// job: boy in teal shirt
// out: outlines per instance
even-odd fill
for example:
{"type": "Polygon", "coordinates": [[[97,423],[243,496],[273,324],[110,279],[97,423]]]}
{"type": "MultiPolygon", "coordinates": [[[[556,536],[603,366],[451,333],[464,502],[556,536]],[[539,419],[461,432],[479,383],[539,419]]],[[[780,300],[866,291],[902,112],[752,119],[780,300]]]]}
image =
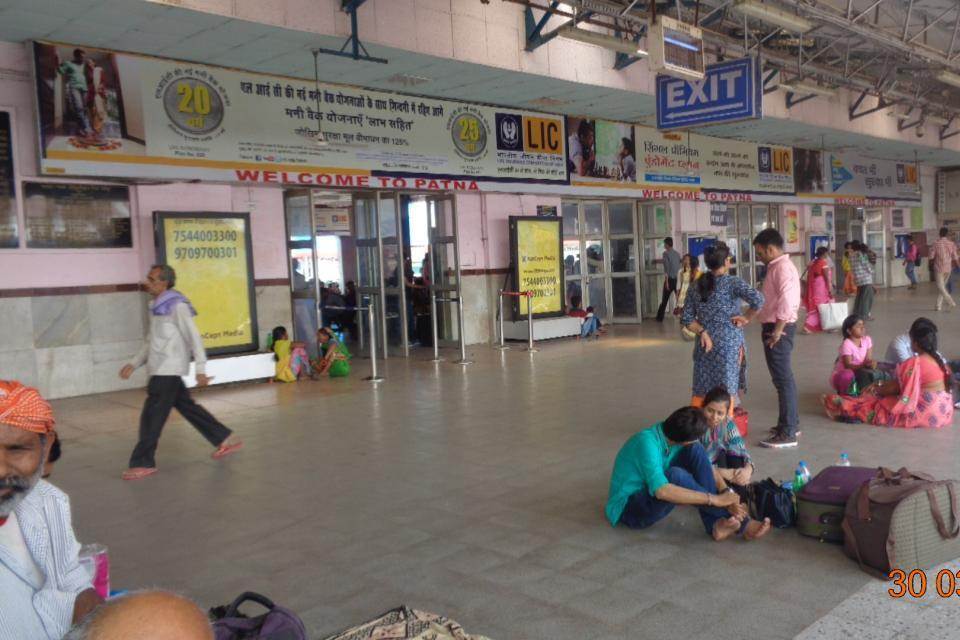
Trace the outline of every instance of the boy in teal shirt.
{"type": "Polygon", "coordinates": [[[676,505],[697,505],[706,532],[719,542],[737,533],[742,533],[745,539],[754,540],[766,534],[772,528],[768,518],[761,522],[751,521],[737,494],[730,491],[715,469],[699,441],[708,426],[700,410],[692,407],[684,407],[676,411],[666,420],[636,434],[628,440],[617,455],[611,478],[606,515],[612,526],[622,523],[632,528],[647,528],[667,516],[676,505]]]}

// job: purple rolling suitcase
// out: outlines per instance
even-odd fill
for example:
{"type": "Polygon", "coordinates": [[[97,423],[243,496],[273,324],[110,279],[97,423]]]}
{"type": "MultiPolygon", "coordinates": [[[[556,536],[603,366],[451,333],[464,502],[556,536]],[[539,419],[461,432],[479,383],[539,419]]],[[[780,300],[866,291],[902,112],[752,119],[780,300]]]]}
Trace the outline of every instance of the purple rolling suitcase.
{"type": "Polygon", "coordinates": [[[797,529],[801,534],[829,542],[842,543],[844,538],[842,526],[846,504],[849,497],[858,490],[860,486],[876,477],[878,468],[830,466],[822,471],[801,489],[797,497],[797,529]]]}

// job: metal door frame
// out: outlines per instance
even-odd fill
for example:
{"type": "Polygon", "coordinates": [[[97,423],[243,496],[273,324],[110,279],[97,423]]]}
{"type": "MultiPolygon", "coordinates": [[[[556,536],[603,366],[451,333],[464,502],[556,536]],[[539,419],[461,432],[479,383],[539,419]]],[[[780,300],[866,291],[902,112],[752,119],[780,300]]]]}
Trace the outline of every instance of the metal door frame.
{"type": "MultiPolygon", "coordinates": [[[[462,296],[462,279],[458,237],[458,220],[455,194],[448,192],[435,193],[429,192],[408,192],[404,194],[412,198],[422,198],[427,202],[428,220],[428,240],[431,259],[431,269],[429,294],[434,301],[433,309],[439,308],[436,298],[441,297],[459,300],[462,296]],[[435,248],[441,245],[452,245],[453,249],[455,281],[455,286],[444,285],[442,278],[439,285],[436,276],[440,267],[437,259],[438,253],[435,248]],[[449,202],[452,230],[452,235],[436,235],[436,230],[431,221],[431,213],[436,219],[439,202],[449,202]]],[[[438,324],[437,329],[438,346],[453,346],[453,341],[442,339],[442,334],[438,324]]],[[[437,314],[430,319],[434,323],[438,322],[437,314]]],[[[447,302],[448,307],[454,307],[457,303],[447,302]]],[[[465,309],[465,304],[458,308],[465,309]]],[[[458,336],[459,340],[466,338],[458,336]]],[[[458,318],[458,327],[461,325],[458,318]]]]}
{"type": "Polygon", "coordinates": [[[642,322],[642,304],[640,280],[640,263],[641,241],[638,227],[639,221],[637,199],[609,199],[604,202],[605,259],[607,274],[607,297],[609,313],[609,320],[611,324],[634,324],[642,322]],[[623,278],[633,276],[635,295],[636,311],[634,316],[619,316],[615,315],[613,292],[613,278],[623,278]],[[612,240],[632,239],[634,249],[634,271],[614,272],[612,268],[612,240]],[[628,204],[632,207],[631,212],[631,220],[633,227],[632,234],[618,233],[612,233],[610,222],[610,205],[628,204]]]}
{"type": "Polygon", "coordinates": [[[650,270],[647,269],[646,255],[648,241],[672,237],[676,245],[674,234],[673,211],[670,200],[640,200],[636,206],[637,226],[640,242],[638,273],[640,281],[640,314],[643,318],[643,294],[648,278],[653,280],[656,284],[654,309],[648,317],[655,317],[662,296],[663,284],[666,278],[662,263],[662,256],[654,255],[652,257],[650,270]],[[661,233],[655,231],[651,234],[647,235],[644,209],[648,207],[652,213],[659,206],[664,206],[670,217],[669,231],[661,233]]]}

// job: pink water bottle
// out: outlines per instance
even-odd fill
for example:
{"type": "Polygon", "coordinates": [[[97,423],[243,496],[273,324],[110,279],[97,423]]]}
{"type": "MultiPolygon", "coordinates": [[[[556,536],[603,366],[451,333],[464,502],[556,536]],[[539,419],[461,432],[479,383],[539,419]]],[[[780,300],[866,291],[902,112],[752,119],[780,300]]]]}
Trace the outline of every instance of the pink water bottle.
{"type": "Polygon", "coordinates": [[[110,576],[109,557],[107,548],[103,545],[99,544],[91,544],[82,546],[79,556],[80,561],[87,569],[91,576],[94,588],[98,595],[104,599],[108,599],[110,592],[110,576]]]}

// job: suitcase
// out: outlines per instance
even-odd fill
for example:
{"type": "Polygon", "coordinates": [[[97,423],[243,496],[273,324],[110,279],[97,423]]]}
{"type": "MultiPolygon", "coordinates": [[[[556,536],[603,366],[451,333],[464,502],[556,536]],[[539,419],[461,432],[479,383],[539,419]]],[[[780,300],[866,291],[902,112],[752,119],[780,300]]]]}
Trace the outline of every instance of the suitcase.
{"type": "Polygon", "coordinates": [[[831,466],[822,471],[800,490],[797,496],[797,529],[800,534],[816,538],[822,541],[843,543],[844,539],[842,524],[847,501],[863,484],[877,476],[877,468],[831,466]]]}
{"type": "Polygon", "coordinates": [[[882,467],[870,481],[861,485],[848,501],[843,522],[845,552],[867,572],[885,579],[892,570],[899,569],[905,573],[929,569],[960,556],[960,510],[957,499],[958,488],[955,480],[936,480],[928,475],[903,468],[896,472],[882,467]]]}

